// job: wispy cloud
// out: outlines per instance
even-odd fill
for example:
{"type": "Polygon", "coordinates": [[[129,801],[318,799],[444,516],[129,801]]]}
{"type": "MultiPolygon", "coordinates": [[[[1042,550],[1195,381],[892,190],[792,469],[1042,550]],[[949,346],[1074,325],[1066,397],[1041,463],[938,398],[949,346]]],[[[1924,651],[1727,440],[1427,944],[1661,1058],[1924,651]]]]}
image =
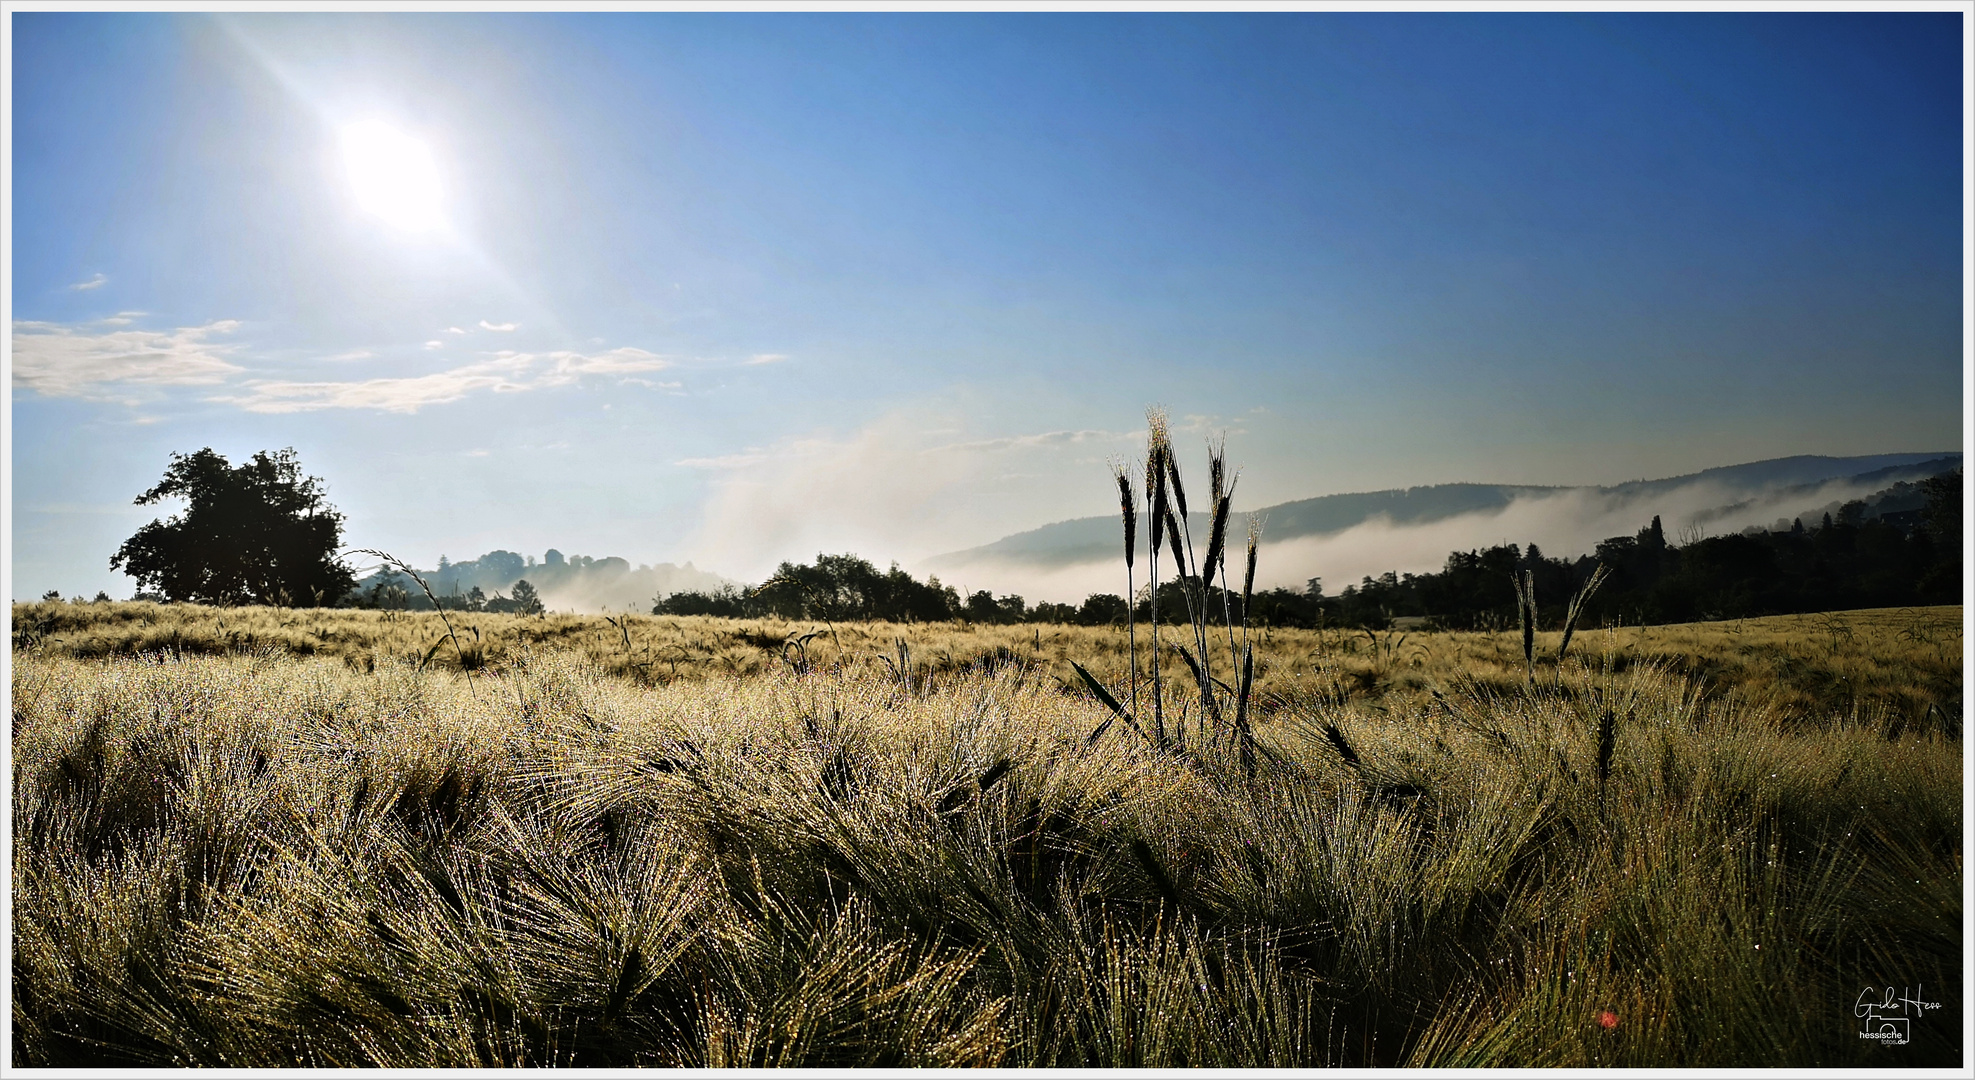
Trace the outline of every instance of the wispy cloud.
{"type": "Polygon", "coordinates": [[[603,377],[670,390],[677,389],[678,383],[657,383],[629,377],[670,367],[673,361],[644,350],[626,347],[591,355],[566,350],[544,354],[501,351],[490,359],[420,376],[344,381],[248,381],[244,393],[219,395],[209,399],[261,413],[288,413],[340,408],[373,409],[410,414],[428,406],[451,403],[475,392],[515,393],[568,385],[587,377],[603,377]]]}
{"type": "Polygon", "coordinates": [[[72,291],[90,291],[101,287],[109,280],[106,275],[98,272],[89,280],[72,284],[68,288],[72,291]]]}
{"type": "Polygon", "coordinates": [[[515,355],[420,376],[343,382],[327,381],[257,381],[249,383],[245,394],[215,396],[211,400],[231,404],[255,413],[292,413],[337,408],[373,409],[390,412],[412,413],[423,407],[456,401],[474,391],[515,392],[529,390],[529,385],[519,380],[533,358],[515,355]]]}
{"type": "MultiPolygon", "coordinates": [[[[354,380],[332,379],[295,380],[250,378],[241,346],[210,340],[242,325],[234,319],[165,331],[101,328],[126,326],[142,312],[124,312],[90,325],[17,320],[12,326],[15,384],[46,396],[135,402],[128,390],[134,386],[209,386],[231,382],[234,386],[207,399],[259,413],[290,413],[340,408],[371,409],[409,414],[427,406],[452,402],[479,391],[510,393],[558,387],[598,378],[676,393],[682,384],[639,377],[674,367],[674,359],[629,346],[592,353],[561,351],[539,354],[502,350],[483,360],[421,375],[354,380]]],[[[320,364],[369,360],[376,355],[371,349],[358,349],[323,358],[320,364]]],[[[422,343],[425,350],[443,349],[446,342],[437,339],[422,343]]]]}
{"type": "Polygon", "coordinates": [[[1240,426],[1238,421],[1232,423],[1225,417],[1207,414],[1187,414],[1172,421],[1171,430],[1176,433],[1195,434],[1205,435],[1211,438],[1230,435],[1237,436],[1247,434],[1247,429],[1240,426]]]}
{"type": "Polygon", "coordinates": [[[1141,434],[1134,432],[1112,432],[1086,429],[1082,430],[1063,430],[1037,434],[950,444],[929,448],[937,452],[967,452],[1000,451],[1030,448],[1064,446],[1092,442],[1123,442],[1139,439],[1141,434]]]}
{"type": "Polygon", "coordinates": [[[552,370],[542,377],[542,385],[560,385],[586,375],[628,375],[663,370],[674,365],[670,359],[634,347],[621,347],[596,354],[587,355],[569,351],[560,351],[547,354],[547,358],[553,362],[552,370]]]}
{"type": "Polygon", "coordinates": [[[14,382],[48,397],[109,398],[108,388],[121,384],[152,385],[215,385],[243,369],[223,358],[239,347],[206,340],[212,335],[229,333],[240,325],[237,320],[219,320],[195,327],[183,327],[168,331],[120,330],[94,334],[78,332],[73,326],[45,322],[17,321],[12,324],[14,382]]]}
{"type": "Polygon", "coordinates": [[[478,325],[483,329],[498,332],[512,332],[518,328],[518,324],[511,322],[499,324],[495,324],[491,323],[486,320],[481,320],[478,325]]]}
{"type": "Polygon", "coordinates": [[[448,327],[445,332],[454,335],[464,335],[469,332],[466,330],[455,326],[453,327],[448,327]]]}
{"type": "Polygon", "coordinates": [[[739,453],[709,457],[699,457],[680,459],[677,464],[684,467],[718,470],[724,470],[744,468],[758,464],[768,460],[768,453],[758,448],[739,453]]]}
{"type": "Polygon", "coordinates": [[[789,354],[769,353],[756,354],[743,362],[743,366],[750,366],[771,364],[783,362],[790,359],[789,354]]]}

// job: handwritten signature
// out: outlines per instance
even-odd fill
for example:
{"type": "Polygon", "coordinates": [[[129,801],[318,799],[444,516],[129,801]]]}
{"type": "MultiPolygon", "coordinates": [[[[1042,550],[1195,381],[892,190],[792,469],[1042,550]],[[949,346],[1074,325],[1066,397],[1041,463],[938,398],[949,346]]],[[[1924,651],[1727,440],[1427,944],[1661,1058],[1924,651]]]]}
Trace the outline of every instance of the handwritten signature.
{"type": "Polygon", "coordinates": [[[1941,1008],[1941,1003],[1922,1000],[1918,995],[1924,992],[1924,986],[1917,985],[1911,988],[1901,987],[1897,993],[1893,987],[1878,988],[1868,987],[1862,990],[1855,1002],[1854,1015],[1865,1020],[1859,1038],[1877,1040],[1890,1045],[1903,1045],[1910,1041],[1910,1021],[1913,1016],[1924,1016],[1926,1011],[1941,1008]]]}

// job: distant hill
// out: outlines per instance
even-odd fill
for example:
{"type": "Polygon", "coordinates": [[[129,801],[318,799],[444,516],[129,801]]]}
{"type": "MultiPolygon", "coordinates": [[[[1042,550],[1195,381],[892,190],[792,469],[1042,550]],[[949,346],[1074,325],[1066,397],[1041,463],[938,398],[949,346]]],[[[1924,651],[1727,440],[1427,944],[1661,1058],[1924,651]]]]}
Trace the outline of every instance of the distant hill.
{"type": "Polygon", "coordinates": [[[1597,490],[1618,494],[1643,493],[1668,490],[1699,482],[1710,482],[1754,492],[1792,487],[1813,486],[1837,479],[1856,480],[1862,483],[1890,483],[1916,475],[1932,475],[1960,464],[1962,456],[1957,450],[1932,453],[1889,454],[1846,457],[1803,455],[1708,469],[1695,474],[1659,480],[1636,480],[1597,490]]]}
{"type": "MultiPolygon", "coordinates": [[[[1799,494],[1807,498],[1836,480],[1875,490],[1896,482],[1930,476],[1962,464],[1960,451],[1839,457],[1804,455],[1708,469],[1694,474],[1596,487],[1574,487],[1456,483],[1327,496],[1291,501],[1238,514],[1230,531],[1239,536],[1249,514],[1265,516],[1267,537],[1272,542],[1337,533],[1380,517],[1395,525],[1420,525],[1458,516],[1504,510],[1515,500],[1577,492],[1598,495],[1603,505],[1649,504],[1657,497],[1690,488],[1716,498],[1722,509],[1694,515],[1697,521],[1715,520],[1759,496],[1770,498],[1799,494]]],[[[1054,523],[973,548],[931,557],[920,564],[929,570],[947,575],[984,565],[1019,565],[1047,569],[1116,559],[1123,536],[1115,514],[1054,523]]],[[[1195,512],[1189,525],[1204,542],[1207,517],[1195,512]]],[[[1145,540],[1141,530],[1140,550],[1143,557],[1145,540]]]]}

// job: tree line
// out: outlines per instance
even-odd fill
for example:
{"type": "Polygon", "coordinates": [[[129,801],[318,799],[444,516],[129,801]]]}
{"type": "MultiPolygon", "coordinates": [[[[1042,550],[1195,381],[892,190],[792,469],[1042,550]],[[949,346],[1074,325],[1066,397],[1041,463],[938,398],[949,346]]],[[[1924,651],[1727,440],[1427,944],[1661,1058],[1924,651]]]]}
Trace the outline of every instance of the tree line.
{"type": "MultiPolygon", "coordinates": [[[[1509,577],[1527,570],[1536,589],[1539,623],[1559,624],[1569,600],[1600,564],[1611,574],[1584,611],[1584,625],[1660,623],[1871,607],[1958,603],[1962,597],[1961,469],[1904,484],[1822,513],[1818,520],[1671,543],[1657,516],[1635,535],[1607,538],[1591,554],[1559,559],[1513,544],[1450,553],[1440,572],[1371,576],[1329,597],[1315,578],[1300,590],[1279,587],[1256,593],[1245,612],[1239,595],[1206,589],[1207,605],[1263,626],[1381,628],[1405,618],[1448,629],[1490,629],[1514,625],[1518,606],[1509,577]]],[[[110,560],[139,581],[139,597],[222,605],[248,604],[428,608],[539,613],[543,606],[535,584],[517,579],[506,597],[474,586],[460,593],[456,565],[443,564],[433,592],[404,572],[380,572],[362,589],[338,555],[344,517],[325,501],[321,479],[303,475],[294,450],[258,453],[238,468],[210,449],[173,457],[162,481],[135,500],[140,506],[173,497],[187,500],[185,512],[141,527],[110,560]]],[[[1080,604],[1028,603],[1019,595],[978,591],[966,596],[932,576],[922,583],[894,564],[886,572],[849,553],[818,556],[812,564],[785,562],[759,587],[675,592],[655,598],[654,614],[797,618],[836,621],[1123,624],[1128,602],[1117,594],[1093,593],[1080,604]]],[[[1167,580],[1156,597],[1162,621],[1179,621],[1187,610],[1183,590],[1201,595],[1197,581],[1167,580]]],[[[566,568],[558,552],[543,565],[500,551],[480,561],[553,574],[566,568]]],[[[1154,596],[1142,588],[1129,609],[1140,620],[1151,619],[1154,596]]]]}
{"type": "Polygon", "coordinates": [[[390,610],[449,610],[532,615],[544,613],[545,607],[535,586],[525,578],[516,580],[509,591],[512,595],[504,596],[497,590],[490,596],[481,586],[475,585],[463,593],[454,588],[442,593],[436,590],[428,597],[424,586],[402,571],[387,568],[374,575],[368,587],[351,591],[338,606],[390,610]]]}
{"type": "MultiPolygon", "coordinates": [[[[1385,628],[1400,619],[1419,619],[1432,628],[1484,630],[1515,626],[1518,612],[1511,576],[1527,569],[1535,588],[1539,625],[1560,625],[1570,599],[1601,563],[1610,576],[1587,603],[1580,625],[1651,624],[1874,607],[1959,603],[1961,596],[1961,475],[1958,469],[1912,485],[1898,484],[1870,500],[1849,501],[1808,527],[1799,517],[1787,526],[1672,543],[1657,515],[1634,535],[1608,538],[1587,555],[1551,559],[1535,545],[1508,544],[1450,553],[1441,571],[1371,576],[1328,597],[1317,578],[1298,590],[1282,587],[1256,592],[1246,613],[1239,593],[1207,589],[1208,609],[1228,608],[1259,626],[1385,628]],[[1884,509],[1905,505],[1917,495],[1925,501],[1919,510],[1884,509]]],[[[1023,597],[979,591],[965,597],[933,576],[922,584],[894,564],[887,572],[852,554],[819,555],[813,564],[782,563],[768,581],[752,589],[676,593],[655,599],[653,614],[913,622],[1123,624],[1127,601],[1117,594],[1093,593],[1080,604],[1026,602],[1023,597]]],[[[1186,615],[1183,587],[1199,595],[1197,580],[1162,582],[1157,605],[1162,622],[1178,624],[1186,615]]],[[[1150,590],[1141,589],[1132,612],[1139,621],[1152,618],[1150,590]]]]}
{"type": "Polygon", "coordinates": [[[1423,618],[1430,628],[1501,629],[1516,625],[1516,599],[1508,584],[1511,573],[1528,569],[1535,584],[1539,626],[1561,625],[1568,602],[1601,563],[1611,576],[1587,602],[1581,626],[1658,624],[1864,608],[1957,603],[1961,602],[1960,477],[1958,472],[1924,482],[1933,492],[1926,512],[1904,521],[1894,515],[1865,518],[1856,502],[1808,527],[1798,518],[1786,529],[1759,529],[1669,544],[1658,516],[1634,536],[1607,538],[1592,554],[1555,560],[1531,544],[1524,550],[1513,544],[1450,554],[1440,573],[1369,576],[1334,598],[1269,596],[1277,610],[1255,613],[1280,625],[1334,625],[1382,628],[1403,617],[1423,618]]]}

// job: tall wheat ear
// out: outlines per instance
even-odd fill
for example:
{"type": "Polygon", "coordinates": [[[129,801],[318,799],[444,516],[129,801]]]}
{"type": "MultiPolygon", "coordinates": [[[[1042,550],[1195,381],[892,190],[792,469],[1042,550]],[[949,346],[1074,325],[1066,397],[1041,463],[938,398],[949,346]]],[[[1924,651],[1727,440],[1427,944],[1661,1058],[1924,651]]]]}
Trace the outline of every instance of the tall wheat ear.
{"type": "Polygon", "coordinates": [[[1609,574],[1611,569],[1600,561],[1584,585],[1570,602],[1557,657],[1560,674],[1561,665],[1570,643],[1576,625],[1588,602],[1609,574]]]}
{"type": "Polygon", "coordinates": [[[1153,719],[1154,739],[1164,746],[1162,659],[1159,647],[1158,593],[1159,589],[1158,561],[1162,540],[1162,524],[1168,513],[1167,464],[1171,451],[1167,414],[1163,408],[1155,406],[1147,409],[1148,441],[1146,463],[1145,496],[1148,501],[1150,554],[1148,567],[1152,645],[1153,719]]]}
{"type": "Polygon", "coordinates": [[[1512,572],[1512,581],[1516,591],[1523,650],[1525,658],[1527,682],[1534,684],[1533,656],[1536,615],[1533,575],[1529,568],[1512,572]]]}
{"type": "MultiPolygon", "coordinates": [[[[1234,479],[1228,472],[1226,461],[1226,434],[1222,432],[1208,442],[1211,510],[1218,516],[1224,515],[1223,502],[1230,506],[1234,479]]],[[[1238,667],[1238,656],[1234,651],[1231,603],[1228,596],[1225,560],[1225,525],[1219,528],[1222,543],[1216,546],[1210,534],[1208,578],[1217,573],[1223,582],[1223,617],[1228,629],[1230,648],[1230,662],[1238,667]]]]}
{"type": "Polygon", "coordinates": [[[1248,779],[1252,781],[1256,776],[1255,741],[1248,718],[1253,685],[1254,651],[1249,637],[1250,617],[1254,583],[1257,567],[1259,542],[1266,520],[1263,516],[1250,515],[1247,520],[1247,543],[1241,607],[1242,635],[1242,656],[1240,688],[1237,696],[1236,719],[1237,736],[1241,741],[1242,762],[1248,779]]]}
{"type": "Polygon", "coordinates": [[[1114,461],[1112,467],[1119,494],[1123,527],[1124,554],[1127,573],[1127,590],[1125,595],[1128,637],[1129,686],[1132,712],[1136,715],[1139,708],[1137,689],[1138,670],[1136,664],[1135,629],[1135,589],[1132,571],[1135,558],[1137,515],[1136,497],[1131,484],[1130,469],[1124,462],[1114,461]]]}

